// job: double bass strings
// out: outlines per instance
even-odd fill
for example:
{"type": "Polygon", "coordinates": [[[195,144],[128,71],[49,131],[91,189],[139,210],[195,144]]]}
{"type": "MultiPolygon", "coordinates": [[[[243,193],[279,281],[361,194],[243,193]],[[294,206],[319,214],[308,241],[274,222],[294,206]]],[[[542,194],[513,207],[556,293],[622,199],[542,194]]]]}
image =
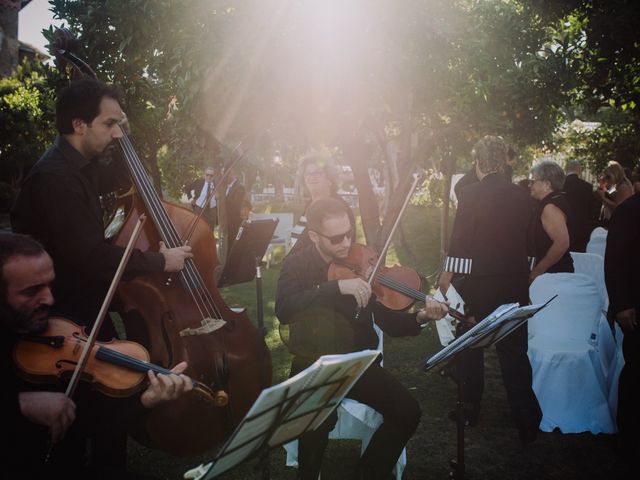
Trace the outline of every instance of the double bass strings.
{"type": "MultiPolygon", "coordinates": [[[[127,160],[128,165],[137,187],[144,193],[142,197],[163,240],[169,248],[174,248],[182,245],[180,238],[174,226],[160,202],[145,170],[127,135],[123,131],[123,136],[118,140],[127,160]]],[[[222,315],[214,300],[209,293],[200,274],[191,259],[186,259],[184,269],[180,272],[181,276],[203,319],[210,318],[222,319],[222,315]]]]}

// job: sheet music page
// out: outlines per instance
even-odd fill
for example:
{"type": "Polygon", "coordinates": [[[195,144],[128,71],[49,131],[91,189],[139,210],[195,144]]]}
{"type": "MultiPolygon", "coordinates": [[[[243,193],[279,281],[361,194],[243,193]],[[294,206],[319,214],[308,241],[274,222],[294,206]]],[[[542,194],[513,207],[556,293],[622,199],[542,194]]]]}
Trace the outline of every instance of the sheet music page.
{"type": "Polygon", "coordinates": [[[211,463],[190,470],[190,478],[208,480],[234,467],[249,458],[267,443],[269,447],[275,447],[288,442],[300,436],[306,430],[315,428],[326,419],[366,369],[372,364],[381,352],[366,350],[347,354],[323,356],[303,371],[279,384],[263,390],[245,417],[211,463]]]}

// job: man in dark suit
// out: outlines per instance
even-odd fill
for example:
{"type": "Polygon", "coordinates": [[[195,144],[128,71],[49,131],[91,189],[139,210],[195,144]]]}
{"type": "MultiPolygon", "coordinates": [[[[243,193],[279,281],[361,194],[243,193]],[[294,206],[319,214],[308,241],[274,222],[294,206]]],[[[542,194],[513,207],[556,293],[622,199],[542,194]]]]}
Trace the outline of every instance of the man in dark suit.
{"type": "MultiPolygon", "coordinates": [[[[458,289],[469,312],[479,321],[485,318],[500,305],[510,303],[528,304],[529,247],[530,229],[534,215],[534,210],[528,194],[520,187],[511,183],[503,174],[507,156],[507,148],[501,137],[485,136],[474,147],[472,152],[479,181],[466,186],[458,207],[448,254],[439,283],[440,290],[446,293],[454,274],[462,274],[464,278],[458,289]]],[[[527,355],[527,328],[526,323],[497,343],[496,347],[508,400],[522,443],[529,443],[535,440],[541,418],[541,411],[531,385],[532,371],[527,355]]],[[[456,378],[463,383],[463,397],[466,413],[465,423],[471,426],[477,422],[484,385],[483,349],[475,349],[462,354],[457,364],[456,378]]]]}
{"type": "Polygon", "coordinates": [[[610,221],[604,262],[606,287],[609,295],[609,316],[619,324],[624,333],[623,348],[625,364],[619,378],[618,395],[617,423],[620,434],[620,452],[626,460],[634,462],[640,453],[640,390],[637,383],[640,372],[640,327],[638,326],[640,305],[640,193],[636,193],[621,204],[614,211],[610,221]]]}
{"type": "Polygon", "coordinates": [[[581,164],[576,160],[569,160],[566,165],[566,177],[563,190],[573,212],[574,219],[573,226],[573,231],[569,232],[571,240],[570,251],[585,252],[590,233],[590,216],[591,208],[594,197],[593,186],[580,178],[581,170],[581,164]]]}
{"type": "Polygon", "coordinates": [[[229,244],[229,248],[235,240],[237,234],[243,220],[241,213],[242,206],[245,198],[245,189],[238,179],[232,167],[227,176],[227,185],[225,193],[225,206],[227,221],[227,231],[229,244]]]}
{"type": "Polygon", "coordinates": [[[196,214],[202,213],[202,218],[209,224],[212,229],[217,225],[217,202],[215,194],[215,186],[214,182],[215,170],[211,167],[207,167],[204,173],[204,177],[197,179],[183,190],[191,204],[193,209],[196,214]]]}

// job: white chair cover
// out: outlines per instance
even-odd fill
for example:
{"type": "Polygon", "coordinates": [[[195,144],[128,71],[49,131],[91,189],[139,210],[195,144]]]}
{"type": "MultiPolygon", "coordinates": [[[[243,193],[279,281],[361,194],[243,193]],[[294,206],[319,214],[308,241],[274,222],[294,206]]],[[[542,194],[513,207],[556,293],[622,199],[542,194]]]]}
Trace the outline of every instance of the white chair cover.
{"type": "Polygon", "coordinates": [[[544,415],[539,428],[544,431],[552,431],[557,427],[564,433],[575,433],[589,431],[593,433],[614,433],[615,427],[609,406],[609,387],[597,346],[601,312],[601,297],[598,288],[591,278],[584,274],[558,273],[540,275],[529,288],[532,303],[543,303],[556,294],[557,298],[529,321],[529,356],[533,372],[533,387],[544,415]]]}
{"type": "MultiPolygon", "coordinates": [[[[354,400],[345,398],[337,409],[338,419],[335,427],[329,434],[329,439],[350,439],[361,440],[361,455],[364,453],[373,435],[383,421],[382,415],[370,407],[354,400]]],[[[298,464],[298,441],[296,440],[283,445],[287,453],[286,461],[286,465],[297,468],[298,464]]],[[[406,447],[402,452],[398,460],[394,469],[394,475],[397,480],[401,480],[407,462],[406,447]]],[[[374,327],[379,339],[378,350],[383,352],[383,333],[374,323],[374,327]]]]}
{"type": "Polygon", "coordinates": [[[588,275],[594,281],[600,292],[601,300],[601,309],[602,313],[599,320],[598,330],[596,339],[605,375],[608,375],[616,354],[616,342],[606,317],[609,302],[604,277],[604,259],[599,255],[588,253],[570,252],[573,260],[575,273],[580,273],[588,275]]]}
{"type": "Polygon", "coordinates": [[[599,255],[604,258],[605,250],[606,246],[607,230],[601,227],[597,227],[591,234],[590,239],[587,245],[586,250],[587,253],[593,253],[599,255]]]}

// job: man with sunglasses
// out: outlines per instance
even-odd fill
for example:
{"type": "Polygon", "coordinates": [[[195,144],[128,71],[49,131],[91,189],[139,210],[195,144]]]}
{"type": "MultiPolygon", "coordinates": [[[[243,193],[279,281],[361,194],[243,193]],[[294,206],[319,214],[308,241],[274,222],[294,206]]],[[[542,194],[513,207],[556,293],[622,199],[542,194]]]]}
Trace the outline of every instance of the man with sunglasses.
{"type": "MultiPolygon", "coordinates": [[[[293,356],[291,372],[292,376],[309,366],[321,355],[346,353],[377,348],[378,338],[373,327],[373,321],[391,336],[419,335],[423,323],[444,317],[448,311],[446,306],[434,301],[428,301],[425,307],[416,313],[406,313],[390,311],[372,299],[370,285],[360,278],[328,281],[327,273],[331,262],[347,257],[351,246],[354,226],[350,220],[348,208],[343,202],[330,197],[315,200],[306,211],[311,244],[285,258],[277,288],[275,310],[281,323],[280,334],[293,356]],[[355,313],[358,308],[360,312],[356,320],[355,313]]],[[[402,384],[376,362],[358,380],[347,396],[377,410],[384,418],[383,423],[374,434],[358,465],[359,478],[372,479],[384,479],[388,478],[402,450],[417,427],[421,414],[419,405],[402,384]]],[[[334,413],[321,427],[302,436],[299,443],[299,478],[303,480],[316,480],[320,472],[324,451],[328,442],[328,435],[335,425],[338,414],[334,413]]]]}
{"type": "Polygon", "coordinates": [[[215,188],[214,183],[215,171],[213,167],[207,167],[204,172],[204,176],[194,181],[183,190],[191,204],[193,211],[197,214],[202,213],[202,217],[209,225],[213,230],[217,223],[217,200],[215,194],[215,188]]]}

